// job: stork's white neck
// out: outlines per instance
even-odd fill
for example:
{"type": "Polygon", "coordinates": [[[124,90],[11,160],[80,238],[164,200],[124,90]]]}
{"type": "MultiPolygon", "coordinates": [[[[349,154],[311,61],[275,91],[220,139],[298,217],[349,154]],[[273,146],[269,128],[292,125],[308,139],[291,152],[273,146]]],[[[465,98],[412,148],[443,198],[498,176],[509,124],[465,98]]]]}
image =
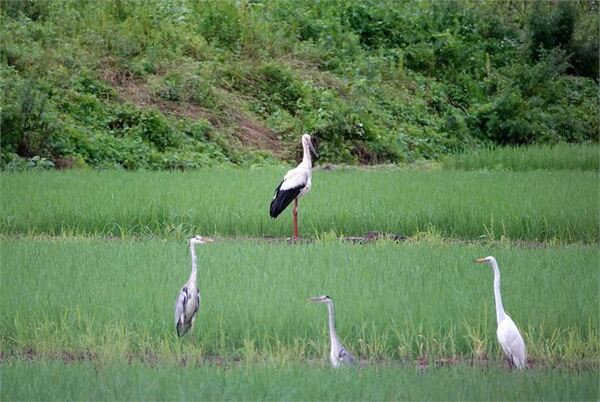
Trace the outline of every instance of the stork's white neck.
{"type": "Polygon", "coordinates": [[[309,169],[309,171],[312,167],[312,163],[310,150],[308,144],[303,141],[302,143],[303,145],[303,158],[301,164],[302,164],[306,165],[309,169]]]}
{"type": "Polygon", "coordinates": [[[329,323],[329,332],[331,340],[332,345],[337,341],[336,332],[335,333],[334,312],[333,302],[328,302],[327,305],[328,309],[329,323]]]}
{"type": "Polygon", "coordinates": [[[506,318],[506,314],[504,310],[501,298],[500,289],[500,275],[499,268],[496,261],[491,261],[491,265],[494,273],[494,290],[496,310],[497,320],[498,325],[506,318]]]}

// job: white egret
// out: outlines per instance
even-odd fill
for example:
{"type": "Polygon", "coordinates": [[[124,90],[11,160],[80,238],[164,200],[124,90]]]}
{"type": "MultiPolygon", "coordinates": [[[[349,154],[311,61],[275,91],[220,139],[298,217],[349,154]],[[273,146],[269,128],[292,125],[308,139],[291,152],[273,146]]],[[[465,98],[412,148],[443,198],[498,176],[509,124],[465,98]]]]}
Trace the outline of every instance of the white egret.
{"type": "Polygon", "coordinates": [[[191,273],[188,280],[181,289],[176,301],[175,310],[175,319],[177,335],[182,338],[193,327],[200,304],[200,292],[197,283],[197,259],[195,249],[195,245],[213,242],[212,239],[200,236],[196,236],[189,239],[189,246],[191,257],[191,273]]]}
{"type": "Polygon", "coordinates": [[[329,331],[331,343],[330,360],[333,367],[337,368],[343,365],[354,365],[355,359],[346,349],[341,343],[336,335],[334,319],[334,307],[332,299],[328,296],[324,295],[325,296],[312,297],[307,300],[318,303],[327,303],[329,320],[329,331]]]}
{"type": "Polygon", "coordinates": [[[508,362],[510,368],[516,368],[520,369],[526,367],[526,349],[524,341],[517,327],[511,318],[505,313],[501,299],[500,288],[500,274],[498,265],[496,260],[492,255],[485,258],[476,259],[475,262],[488,264],[493,269],[494,275],[494,290],[497,321],[497,338],[508,362]]]}
{"type": "Polygon", "coordinates": [[[305,134],[302,136],[303,156],[302,162],[295,168],[288,171],[285,175],[282,181],[276,189],[274,197],[270,205],[270,216],[275,219],[282,213],[293,200],[295,204],[293,212],[294,239],[298,239],[298,224],[297,220],[298,198],[309,192],[311,187],[312,170],[311,151],[317,156],[316,152],[312,144],[310,135],[305,134]]]}

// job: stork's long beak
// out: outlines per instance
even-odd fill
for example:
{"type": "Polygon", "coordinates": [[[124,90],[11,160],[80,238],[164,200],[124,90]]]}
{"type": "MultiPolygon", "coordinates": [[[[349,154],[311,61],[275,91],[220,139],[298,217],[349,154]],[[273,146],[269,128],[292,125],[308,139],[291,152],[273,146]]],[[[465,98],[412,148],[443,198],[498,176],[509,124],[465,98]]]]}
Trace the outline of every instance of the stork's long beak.
{"type": "Polygon", "coordinates": [[[475,259],[474,262],[479,263],[486,263],[486,262],[485,258],[477,258],[479,259],[475,259]]]}
{"type": "Polygon", "coordinates": [[[314,156],[318,158],[318,155],[311,141],[308,141],[309,148],[311,152],[312,152],[314,156]]]}

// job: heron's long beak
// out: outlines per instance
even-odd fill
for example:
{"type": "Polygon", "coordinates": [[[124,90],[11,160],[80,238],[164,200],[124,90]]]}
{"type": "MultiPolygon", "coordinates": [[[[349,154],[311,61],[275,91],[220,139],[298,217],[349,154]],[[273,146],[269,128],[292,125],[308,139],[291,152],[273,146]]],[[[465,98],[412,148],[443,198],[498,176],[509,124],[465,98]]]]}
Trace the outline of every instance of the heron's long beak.
{"type": "Polygon", "coordinates": [[[318,155],[311,141],[308,141],[309,148],[311,152],[312,152],[314,156],[318,158],[318,155]]]}
{"type": "Polygon", "coordinates": [[[322,301],[321,297],[311,297],[307,299],[307,301],[314,302],[320,302],[322,301]]]}
{"type": "Polygon", "coordinates": [[[486,263],[486,262],[485,258],[477,258],[479,259],[475,259],[474,262],[479,263],[486,263]]]}
{"type": "Polygon", "coordinates": [[[214,240],[211,238],[203,238],[203,241],[207,243],[214,243],[214,240]]]}

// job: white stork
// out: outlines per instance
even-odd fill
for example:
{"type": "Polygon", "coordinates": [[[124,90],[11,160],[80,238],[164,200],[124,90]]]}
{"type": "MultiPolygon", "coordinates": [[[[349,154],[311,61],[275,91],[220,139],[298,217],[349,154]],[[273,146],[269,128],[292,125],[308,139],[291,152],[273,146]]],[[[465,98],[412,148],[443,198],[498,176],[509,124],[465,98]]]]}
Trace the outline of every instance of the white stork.
{"type": "Polygon", "coordinates": [[[354,364],[355,360],[351,353],[346,350],[337,337],[335,329],[334,316],[334,308],[332,299],[329,296],[325,295],[324,296],[312,297],[307,300],[318,303],[325,303],[328,308],[329,330],[331,346],[330,353],[330,361],[333,367],[337,368],[343,365],[350,366],[354,364]]]}
{"type": "Polygon", "coordinates": [[[494,288],[497,322],[497,338],[508,362],[510,368],[516,368],[520,369],[526,367],[526,349],[524,341],[518,329],[513,321],[505,312],[502,304],[500,292],[500,274],[498,265],[496,260],[492,255],[485,258],[476,259],[475,262],[488,264],[493,269],[494,275],[494,288]]]}
{"type": "Polygon", "coordinates": [[[189,239],[189,246],[191,257],[191,273],[189,279],[181,289],[176,301],[175,310],[175,319],[177,335],[182,338],[193,327],[200,304],[200,292],[197,283],[197,259],[195,249],[195,245],[213,242],[212,239],[200,236],[196,236],[189,239]]]}
{"type": "Polygon", "coordinates": [[[275,219],[285,210],[290,203],[294,200],[293,220],[294,228],[294,239],[298,239],[298,227],[297,218],[298,198],[310,191],[312,174],[312,165],[310,152],[312,151],[316,156],[316,152],[312,144],[310,135],[306,134],[302,135],[303,157],[302,162],[295,168],[288,171],[279,185],[276,189],[274,197],[270,205],[270,216],[275,219]]]}

